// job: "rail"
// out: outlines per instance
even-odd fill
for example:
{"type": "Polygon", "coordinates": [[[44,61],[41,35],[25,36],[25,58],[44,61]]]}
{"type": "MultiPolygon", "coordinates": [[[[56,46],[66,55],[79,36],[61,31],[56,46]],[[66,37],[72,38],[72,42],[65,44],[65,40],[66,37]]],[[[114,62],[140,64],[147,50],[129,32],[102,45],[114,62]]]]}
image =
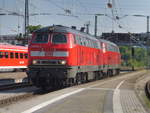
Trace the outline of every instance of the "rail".
{"type": "MultiPolygon", "coordinates": [[[[0,87],[0,91],[9,90],[11,90],[21,88],[32,86],[32,83],[27,80],[26,82],[13,83],[1,84],[0,87]]],[[[126,71],[121,71],[120,75],[125,74],[132,72],[131,70],[129,71],[130,70],[126,71]]]]}
{"type": "Polygon", "coordinates": [[[145,91],[146,95],[149,99],[150,101],[150,81],[148,81],[145,86],[145,91]]]}
{"type": "Polygon", "coordinates": [[[0,85],[0,91],[9,90],[21,88],[32,86],[32,84],[28,82],[25,82],[21,83],[15,83],[3,85],[0,85]]]}

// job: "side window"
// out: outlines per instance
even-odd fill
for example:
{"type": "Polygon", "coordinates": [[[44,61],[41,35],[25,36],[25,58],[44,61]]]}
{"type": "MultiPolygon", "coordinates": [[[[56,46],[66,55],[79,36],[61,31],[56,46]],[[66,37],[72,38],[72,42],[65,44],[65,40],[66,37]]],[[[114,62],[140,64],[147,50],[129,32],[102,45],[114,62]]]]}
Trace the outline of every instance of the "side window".
{"type": "Polygon", "coordinates": [[[0,58],[3,58],[3,52],[0,52],[0,58]]]}
{"type": "Polygon", "coordinates": [[[81,37],[79,37],[80,46],[81,45],[83,45],[81,37]]]}
{"type": "Polygon", "coordinates": [[[18,53],[15,53],[15,58],[18,59],[19,58],[18,53]]]}
{"type": "Polygon", "coordinates": [[[88,37],[86,37],[86,45],[88,48],[88,37]]]}
{"type": "Polygon", "coordinates": [[[5,52],[5,58],[9,58],[8,52],[5,52]]]}
{"type": "Polygon", "coordinates": [[[108,47],[108,51],[113,51],[111,49],[111,45],[107,44],[109,45],[106,47],[108,47]]]}
{"type": "Polygon", "coordinates": [[[83,38],[84,44],[85,47],[86,45],[86,38],[83,38]]]}
{"type": "Polygon", "coordinates": [[[97,44],[98,43],[94,42],[94,48],[97,48],[97,44]]]}
{"type": "Polygon", "coordinates": [[[77,44],[76,36],[72,34],[73,35],[71,35],[74,41],[74,44],[77,44]]]}
{"type": "Polygon", "coordinates": [[[27,59],[28,58],[28,54],[24,54],[24,58],[27,59]]]}
{"type": "Polygon", "coordinates": [[[77,34],[75,38],[76,42],[76,43],[80,45],[80,43],[79,36],[77,34]]]}
{"type": "Polygon", "coordinates": [[[10,54],[10,58],[14,58],[14,53],[12,51],[10,54]]]}
{"type": "Polygon", "coordinates": [[[101,49],[102,49],[101,46],[100,42],[99,44],[98,42],[98,48],[101,49]]]}
{"type": "Polygon", "coordinates": [[[20,53],[20,58],[23,59],[23,53],[20,53]]]}
{"type": "Polygon", "coordinates": [[[120,52],[119,48],[117,46],[117,52],[120,52]]]}
{"type": "Polygon", "coordinates": [[[91,42],[92,48],[94,48],[94,44],[92,40],[91,42]]]}
{"type": "Polygon", "coordinates": [[[89,40],[89,47],[92,47],[91,42],[91,40],[89,40]]]}
{"type": "Polygon", "coordinates": [[[88,40],[89,39],[85,38],[86,45],[88,48],[88,40]]]}
{"type": "Polygon", "coordinates": [[[80,43],[80,45],[83,45],[83,42],[81,37],[79,37],[80,43]]]}

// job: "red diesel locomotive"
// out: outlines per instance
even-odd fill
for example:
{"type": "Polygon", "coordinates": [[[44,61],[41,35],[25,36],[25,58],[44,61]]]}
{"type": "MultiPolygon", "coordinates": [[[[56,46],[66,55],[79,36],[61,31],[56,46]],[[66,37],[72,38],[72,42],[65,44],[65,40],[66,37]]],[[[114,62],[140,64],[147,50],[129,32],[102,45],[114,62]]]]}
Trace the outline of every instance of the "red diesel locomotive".
{"type": "Polygon", "coordinates": [[[14,71],[18,69],[22,69],[23,70],[27,68],[28,60],[28,48],[23,46],[19,46],[8,44],[1,43],[0,46],[0,72],[10,71],[14,71]]]}
{"type": "Polygon", "coordinates": [[[70,84],[87,82],[89,80],[95,79],[99,79],[105,76],[110,76],[114,75],[119,74],[120,56],[119,48],[115,44],[105,40],[99,40],[94,37],[90,35],[68,27],[63,26],[59,26],[55,25],[57,26],[52,26],[43,28],[38,30],[33,33],[32,39],[29,45],[29,66],[28,76],[31,80],[35,86],[43,88],[50,87],[61,86],[65,84],[70,84]]]}

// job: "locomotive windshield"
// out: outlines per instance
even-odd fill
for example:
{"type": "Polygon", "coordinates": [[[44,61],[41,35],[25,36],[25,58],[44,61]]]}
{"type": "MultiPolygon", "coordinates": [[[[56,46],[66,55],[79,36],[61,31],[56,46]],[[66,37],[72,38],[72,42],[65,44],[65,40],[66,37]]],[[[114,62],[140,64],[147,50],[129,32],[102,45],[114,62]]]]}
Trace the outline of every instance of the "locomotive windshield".
{"type": "Polygon", "coordinates": [[[35,39],[34,37],[33,43],[47,43],[48,41],[48,34],[36,34],[35,39]]]}
{"type": "Polygon", "coordinates": [[[62,34],[54,34],[52,38],[52,43],[57,44],[62,44],[67,43],[67,39],[66,35],[62,34]]]}

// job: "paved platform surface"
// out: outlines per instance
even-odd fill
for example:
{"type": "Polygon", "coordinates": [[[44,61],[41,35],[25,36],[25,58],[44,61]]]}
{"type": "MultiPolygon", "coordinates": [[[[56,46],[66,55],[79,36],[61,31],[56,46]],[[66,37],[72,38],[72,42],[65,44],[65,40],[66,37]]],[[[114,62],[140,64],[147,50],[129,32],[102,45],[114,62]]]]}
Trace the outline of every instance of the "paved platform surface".
{"type": "Polygon", "coordinates": [[[147,113],[143,107],[141,103],[135,94],[135,92],[131,90],[121,90],[121,104],[123,111],[123,113],[147,113]]]}
{"type": "Polygon", "coordinates": [[[136,72],[134,73],[120,76],[116,76],[111,78],[101,80],[81,85],[71,87],[41,95],[25,100],[18,102],[8,106],[6,106],[0,109],[0,112],[5,113],[147,113],[144,107],[140,102],[140,101],[134,91],[134,86],[136,82],[137,79],[143,76],[143,72],[136,72]]]}

